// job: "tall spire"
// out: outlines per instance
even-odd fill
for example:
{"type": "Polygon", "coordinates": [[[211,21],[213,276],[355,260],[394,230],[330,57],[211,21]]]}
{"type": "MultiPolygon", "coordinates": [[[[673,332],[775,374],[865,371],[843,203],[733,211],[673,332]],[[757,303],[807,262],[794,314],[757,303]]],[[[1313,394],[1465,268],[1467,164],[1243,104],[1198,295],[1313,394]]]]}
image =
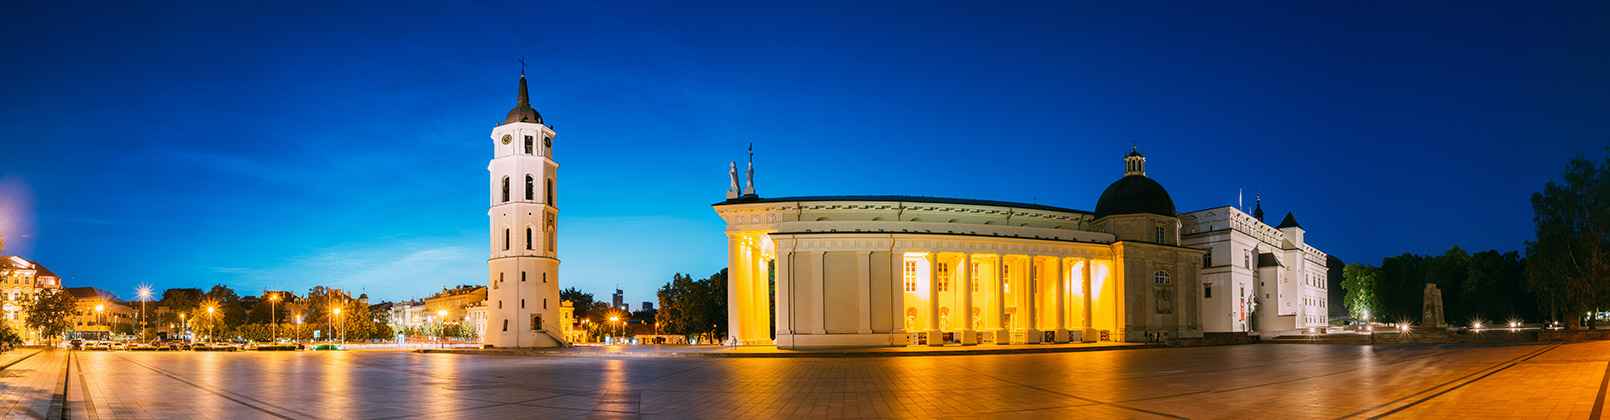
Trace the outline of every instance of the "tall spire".
{"type": "Polygon", "coordinates": [[[519,122],[542,124],[543,123],[541,115],[530,106],[527,82],[524,74],[522,74],[518,83],[518,93],[516,106],[510,110],[506,117],[504,124],[519,122]]]}
{"type": "Polygon", "coordinates": [[[1256,196],[1256,207],[1253,213],[1254,217],[1261,222],[1264,218],[1264,213],[1261,207],[1261,190],[1258,190],[1260,194],[1256,196]]]}

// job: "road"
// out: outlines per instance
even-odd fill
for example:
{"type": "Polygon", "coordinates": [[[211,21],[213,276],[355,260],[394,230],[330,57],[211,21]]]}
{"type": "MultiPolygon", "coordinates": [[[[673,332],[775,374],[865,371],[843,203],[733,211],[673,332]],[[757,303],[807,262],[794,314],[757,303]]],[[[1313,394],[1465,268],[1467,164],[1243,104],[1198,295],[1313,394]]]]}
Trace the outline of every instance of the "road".
{"type": "Polygon", "coordinates": [[[1201,348],[1120,350],[1079,353],[913,357],[706,359],[631,359],[430,354],[390,351],[251,353],[43,352],[0,372],[0,408],[10,418],[58,418],[64,410],[73,418],[209,418],[213,419],[298,418],[386,419],[401,418],[936,418],[1317,418],[1594,418],[1603,404],[1610,367],[1610,341],[1569,344],[1485,345],[1322,345],[1268,344],[1201,348]]]}

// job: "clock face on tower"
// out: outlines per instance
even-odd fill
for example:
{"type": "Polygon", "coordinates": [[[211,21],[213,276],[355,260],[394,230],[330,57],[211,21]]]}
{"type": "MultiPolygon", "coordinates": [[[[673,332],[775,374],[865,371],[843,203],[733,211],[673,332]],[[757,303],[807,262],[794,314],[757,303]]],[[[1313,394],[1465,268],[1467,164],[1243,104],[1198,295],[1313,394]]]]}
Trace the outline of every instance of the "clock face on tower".
{"type": "Polygon", "coordinates": [[[512,136],[506,134],[506,135],[502,137],[501,142],[506,145],[511,143],[512,141],[512,136]]]}
{"type": "Polygon", "coordinates": [[[551,137],[544,137],[544,147],[547,148],[551,148],[551,137]]]}

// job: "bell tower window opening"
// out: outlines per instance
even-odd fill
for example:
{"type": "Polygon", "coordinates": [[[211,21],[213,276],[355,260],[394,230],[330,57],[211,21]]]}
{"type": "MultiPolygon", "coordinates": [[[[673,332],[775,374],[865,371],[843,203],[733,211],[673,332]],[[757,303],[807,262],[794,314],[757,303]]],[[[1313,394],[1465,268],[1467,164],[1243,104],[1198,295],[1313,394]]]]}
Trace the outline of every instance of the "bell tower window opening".
{"type": "Polygon", "coordinates": [[[534,137],[529,135],[525,135],[524,140],[525,154],[533,154],[534,146],[534,137]]]}
{"type": "Polygon", "coordinates": [[[556,206],[554,198],[554,185],[552,178],[547,178],[545,187],[546,203],[550,206],[556,206]]]}
{"type": "Polygon", "coordinates": [[[525,200],[529,201],[534,200],[534,177],[528,174],[525,178],[525,200]]]}
{"type": "Polygon", "coordinates": [[[527,250],[534,250],[533,239],[533,230],[531,227],[527,227],[526,232],[526,242],[525,240],[527,250]]]}
{"type": "Polygon", "coordinates": [[[510,202],[510,181],[509,177],[502,177],[502,189],[501,202],[510,202]]]}
{"type": "Polygon", "coordinates": [[[506,228],[504,234],[504,250],[507,251],[511,249],[510,244],[510,229],[506,228]]]}

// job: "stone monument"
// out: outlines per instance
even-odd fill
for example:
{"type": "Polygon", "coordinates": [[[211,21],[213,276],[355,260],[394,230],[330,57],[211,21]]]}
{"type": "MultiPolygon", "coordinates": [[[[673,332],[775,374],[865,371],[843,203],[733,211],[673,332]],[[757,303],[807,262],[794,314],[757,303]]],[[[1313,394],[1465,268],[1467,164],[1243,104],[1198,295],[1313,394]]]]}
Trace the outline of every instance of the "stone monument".
{"type": "Polygon", "coordinates": [[[1424,301],[1421,326],[1430,329],[1442,329],[1447,327],[1444,318],[1444,311],[1441,292],[1435,284],[1427,284],[1424,294],[1424,301]]]}

